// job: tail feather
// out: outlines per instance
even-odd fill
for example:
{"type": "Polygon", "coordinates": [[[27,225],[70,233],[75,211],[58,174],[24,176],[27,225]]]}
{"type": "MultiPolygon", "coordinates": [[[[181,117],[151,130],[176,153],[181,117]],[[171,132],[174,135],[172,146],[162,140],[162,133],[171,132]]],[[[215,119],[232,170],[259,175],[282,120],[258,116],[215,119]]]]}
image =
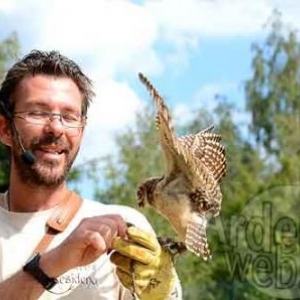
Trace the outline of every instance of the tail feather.
{"type": "Polygon", "coordinates": [[[202,256],[204,260],[211,258],[211,256],[207,239],[206,232],[207,221],[204,217],[200,216],[196,216],[192,220],[188,222],[187,230],[185,239],[185,243],[188,250],[192,252],[198,256],[202,256]]]}

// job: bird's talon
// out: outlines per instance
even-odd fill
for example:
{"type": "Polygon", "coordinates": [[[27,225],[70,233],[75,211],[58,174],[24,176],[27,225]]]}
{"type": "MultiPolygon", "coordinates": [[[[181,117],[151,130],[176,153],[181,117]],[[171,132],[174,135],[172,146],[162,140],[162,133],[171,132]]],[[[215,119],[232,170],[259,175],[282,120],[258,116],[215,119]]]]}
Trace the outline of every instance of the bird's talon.
{"type": "Polygon", "coordinates": [[[184,243],[180,242],[177,242],[170,238],[158,238],[158,240],[161,246],[166,249],[174,256],[180,255],[181,254],[187,250],[187,249],[184,243]]]}

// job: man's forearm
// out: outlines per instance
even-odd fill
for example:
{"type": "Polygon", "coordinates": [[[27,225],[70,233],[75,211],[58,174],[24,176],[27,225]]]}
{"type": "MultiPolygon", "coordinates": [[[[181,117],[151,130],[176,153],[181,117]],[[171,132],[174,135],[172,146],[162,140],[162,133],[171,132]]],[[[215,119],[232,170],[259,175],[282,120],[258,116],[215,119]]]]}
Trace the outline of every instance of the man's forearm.
{"type": "MultiPolygon", "coordinates": [[[[32,276],[22,270],[0,283],[0,300],[36,300],[42,295],[45,290],[43,286],[32,276]]],[[[66,270],[62,268],[62,263],[57,263],[58,261],[57,257],[60,256],[59,251],[57,251],[57,248],[43,254],[40,260],[40,267],[48,276],[53,277],[57,277],[64,273],[66,270]]]]}
{"type": "Polygon", "coordinates": [[[17,273],[6,280],[0,283],[0,300],[33,300],[37,299],[41,296],[44,291],[44,289],[41,284],[36,281],[32,276],[22,271],[17,272],[17,273]]]}

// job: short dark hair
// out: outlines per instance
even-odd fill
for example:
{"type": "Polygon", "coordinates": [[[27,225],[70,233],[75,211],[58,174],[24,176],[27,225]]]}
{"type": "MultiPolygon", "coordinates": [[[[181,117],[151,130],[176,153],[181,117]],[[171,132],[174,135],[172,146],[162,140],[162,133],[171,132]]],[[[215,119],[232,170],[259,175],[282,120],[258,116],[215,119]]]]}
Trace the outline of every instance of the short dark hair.
{"type": "Polygon", "coordinates": [[[94,93],[92,89],[92,82],[82,71],[80,67],[72,60],[63,55],[57,51],[48,51],[33,50],[28,54],[26,55],[9,69],[1,85],[0,92],[0,103],[1,101],[0,109],[1,109],[0,113],[7,116],[7,112],[12,113],[14,108],[14,104],[11,98],[19,83],[25,78],[29,76],[42,75],[47,75],[57,77],[67,77],[74,81],[82,95],[82,115],[85,116],[94,93]]]}

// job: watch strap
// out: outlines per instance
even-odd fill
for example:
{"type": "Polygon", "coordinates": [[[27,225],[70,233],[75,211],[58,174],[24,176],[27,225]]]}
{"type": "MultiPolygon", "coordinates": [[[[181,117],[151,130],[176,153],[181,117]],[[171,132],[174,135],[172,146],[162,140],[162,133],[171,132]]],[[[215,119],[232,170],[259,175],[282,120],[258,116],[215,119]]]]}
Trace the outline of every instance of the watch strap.
{"type": "Polygon", "coordinates": [[[25,272],[26,272],[35,278],[46,290],[50,290],[56,285],[58,281],[56,278],[52,278],[45,274],[43,270],[40,268],[39,263],[41,256],[38,252],[28,263],[24,265],[23,270],[25,272]]]}

